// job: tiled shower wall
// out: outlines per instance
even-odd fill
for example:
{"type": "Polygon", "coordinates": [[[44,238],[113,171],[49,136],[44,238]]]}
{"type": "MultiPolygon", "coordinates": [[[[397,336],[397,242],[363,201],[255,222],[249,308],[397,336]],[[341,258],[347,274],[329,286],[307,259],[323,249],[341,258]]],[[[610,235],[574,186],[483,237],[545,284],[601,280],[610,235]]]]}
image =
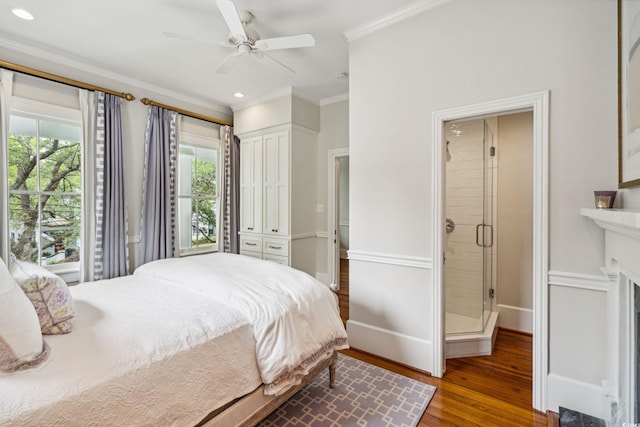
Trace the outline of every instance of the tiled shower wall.
{"type": "MultiPolygon", "coordinates": [[[[445,235],[445,272],[446,312],[477,318],[481,317],[484,306],[483,275],[483,263],[482,248],[476,245],[476,225],[482,223],[483,213],[483,144],[484,124],[482,119],[472,121],[458,122],[452,130],[448,123],[445,135],[449,141],[446,168],[446,187],[445,216],[453,220],[455,224],[454,231],[445,235]]],[[[495,163],[493,169],[487,176],[492,180],[496,178],[495,163]]],[[[495,196],[487,202],[495,207],[495,196]]],[[[496,236],[494,235],[493,254],[496,250],[496,236]]],[[[488,150],[490,143],[485,147],[488,150]]],[[[495,212],[494,208],[489,210],[495,212]]]]}

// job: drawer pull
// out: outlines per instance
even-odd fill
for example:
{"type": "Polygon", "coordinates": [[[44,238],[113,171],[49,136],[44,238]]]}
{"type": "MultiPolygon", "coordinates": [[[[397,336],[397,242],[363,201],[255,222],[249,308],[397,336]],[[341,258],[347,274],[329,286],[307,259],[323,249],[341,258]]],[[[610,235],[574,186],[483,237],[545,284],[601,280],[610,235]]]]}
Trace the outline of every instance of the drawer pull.
{"type": "Polygon", "coordinates": [[[256,243],[246,242],[245,241],[245,245],[252,246],[257,246],[257,245],[256,243]]]}
{"type": "Polygon", "coordinates": [[[282,246],[277,246],[269,245],[267,246],[271,249],[275,249],[278,250],[282,249],[282,246]]]}
{"type": "Polygon", "coordinates": [[[251,230],[255,229],[253,228],[255,227],[249,227],[246,229],[251,230]]]}

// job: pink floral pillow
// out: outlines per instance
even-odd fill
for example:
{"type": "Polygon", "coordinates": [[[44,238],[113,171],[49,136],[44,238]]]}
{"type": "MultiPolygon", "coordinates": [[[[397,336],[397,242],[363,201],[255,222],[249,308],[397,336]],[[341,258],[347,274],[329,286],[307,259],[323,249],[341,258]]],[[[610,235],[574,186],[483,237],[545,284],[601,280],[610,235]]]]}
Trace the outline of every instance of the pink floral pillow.
{"type": "Polygon", "coordinates": [[[14,260],[11,264],[10,269],[12,276],[25,293],[35,308],[39,319],[42,333],[51,335],[69,333],[71,329],[71,321],[75,313],[72,298],[67,285],[65,281],[55,274],[40,266],[22,261],[14,260]]]}

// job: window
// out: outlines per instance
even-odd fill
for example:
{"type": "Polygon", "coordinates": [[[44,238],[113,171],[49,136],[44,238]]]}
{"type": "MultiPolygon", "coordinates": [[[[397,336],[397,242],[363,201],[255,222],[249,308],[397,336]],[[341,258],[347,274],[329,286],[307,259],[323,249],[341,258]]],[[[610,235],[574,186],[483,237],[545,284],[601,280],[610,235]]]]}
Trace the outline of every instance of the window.
{"type": "MultiPolygon", "coordinates": [[[[26,102],[31,108],[14,109],[10,117],[9,134],[9,234],[12,251],[18,259],[36,263],[45,266],[64,264],[66,270],[79,269],[81,220],[81,149],[82,129],[80,121],[68,118],[80,115],[78,111],[32,102],[26,102]],[[45,109],[46,115],[34,111],[45,109]]],[[[24,104],[18,100],[14,105],[24,104]]]]}
{"type": "Polygon", "coordinates": [[[178,189],[177,193],[178,201],[178,228],[179,252],[181,256],[195,253],[218,251],[219,232],[218,228],[219,208],[219,197],[218,193],[219,181],[218,173],[220,153],[220,141],[213,138],[208,138],[193,134],[181,133],[180,138],[178,162],[178,189]]]}

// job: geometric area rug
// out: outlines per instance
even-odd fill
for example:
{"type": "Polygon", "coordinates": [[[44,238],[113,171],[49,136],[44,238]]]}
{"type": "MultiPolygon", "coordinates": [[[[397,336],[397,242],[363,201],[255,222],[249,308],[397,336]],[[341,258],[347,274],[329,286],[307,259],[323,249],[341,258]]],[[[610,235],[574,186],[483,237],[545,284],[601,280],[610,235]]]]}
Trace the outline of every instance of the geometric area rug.
{"type": "Polygon", "coordinates": [[[368,426],[373,427],[390,426],[415,427],[426,409],[437,388],[348,356],[338,352],[338,361],[336,373],[336,388],[329,388],[328,369],[323,370],[320,374],[257,426],[264,427],[291,427],[368,426]]]}

